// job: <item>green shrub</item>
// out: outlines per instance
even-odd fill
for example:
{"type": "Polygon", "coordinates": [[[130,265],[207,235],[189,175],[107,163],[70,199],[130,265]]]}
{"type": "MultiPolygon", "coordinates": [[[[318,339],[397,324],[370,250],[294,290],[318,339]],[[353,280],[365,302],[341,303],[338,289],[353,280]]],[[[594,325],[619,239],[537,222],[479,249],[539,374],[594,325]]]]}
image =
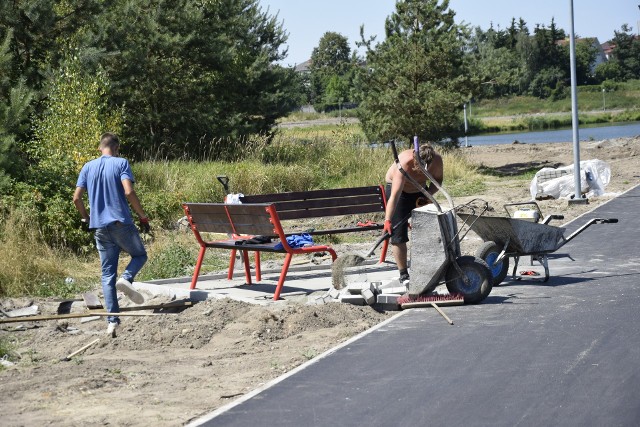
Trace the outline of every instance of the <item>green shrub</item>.
{"type": "Polygon", "coordinates": [[[172,241],[159,252],[151,256],[136,279],[141,280],[149,280],[166,278],[187,276],[191,274],[196,259],[195,254],[182,244],[172,241]]]}

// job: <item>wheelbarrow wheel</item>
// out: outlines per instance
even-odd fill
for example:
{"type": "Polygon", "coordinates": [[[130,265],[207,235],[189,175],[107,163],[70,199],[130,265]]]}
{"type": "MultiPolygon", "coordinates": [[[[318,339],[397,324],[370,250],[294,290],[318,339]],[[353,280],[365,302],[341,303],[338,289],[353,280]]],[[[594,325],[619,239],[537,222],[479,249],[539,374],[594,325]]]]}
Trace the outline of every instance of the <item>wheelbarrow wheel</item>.
{"type": "Polygon", "coordinates": [[[501,252],[501,248],[497,244],[492,241],[486,241],[476,252],[476,257],[480,258],[486,262],[492,274],[492,286],[497,286],[504,280],[508,273],[509,267],[509,258],[505,257],[497,263],[495,261],[501,252]]]}
{"type": "Polygon", "coordinates": [[[457,293],[463,295],[465,303],[475,304],[484,300],[490,294],[492,287],[492,278],[490,269],[486,262],[480,258],[472,256],[460,256],[455,260],[467,279],[467,284],[453,263],[447,269],[445,275],[447,289],[452,294],[457,293]]]}

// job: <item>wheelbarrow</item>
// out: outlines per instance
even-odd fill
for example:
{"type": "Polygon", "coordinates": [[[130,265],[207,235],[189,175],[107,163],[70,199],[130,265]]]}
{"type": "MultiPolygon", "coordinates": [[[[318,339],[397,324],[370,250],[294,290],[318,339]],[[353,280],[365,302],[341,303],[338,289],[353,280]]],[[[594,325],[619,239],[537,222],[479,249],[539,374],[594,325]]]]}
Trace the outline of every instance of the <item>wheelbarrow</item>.
{"type": "Polygon", "coordinates": [[[531,261],[538,261],[544,267],[544,277],[540,280],[547,283],[549,276],[548,255],[556,251],[572,240],[593,224],[618,223],[618,218],[592,218],[567,237],[563,236],[566,228],[549,225],[550,220],[565,218],[561,215],[553,215],[543,218],[537,202],[523,202],[504,205],[505,210],[511,215],[509,207],[514,207],[530,205],[530,207],[516,211],[516,217],[505,217],[483,216],[484,212],[464,212],[459,210],[456,215],[463,220],[462,228],[465,224],[485,242],[476,252],[476,256],[486,261],[493,276],[493,286],[500,284],[508,274],[509,264],[509,258],[515,259],[512,274],[513,279],[520,279],[515,273],[521,256],[531,256],[531,261]]]}

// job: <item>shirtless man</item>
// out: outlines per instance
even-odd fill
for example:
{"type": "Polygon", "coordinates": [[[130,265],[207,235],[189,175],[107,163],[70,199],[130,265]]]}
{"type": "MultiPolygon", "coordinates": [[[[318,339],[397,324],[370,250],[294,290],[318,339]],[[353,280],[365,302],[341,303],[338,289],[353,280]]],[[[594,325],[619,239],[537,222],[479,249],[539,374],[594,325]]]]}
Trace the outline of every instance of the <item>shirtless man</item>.
{"type": "MultiPolygon", "coordinates": [[[[387,204],[386,208],[384,228],[391,236],[390,242],[393,247],[393,253],[400,275],[400,283],[406,286],[410,285],[407,264],[408,220],[392,231],[392,228],[410,215],[420,197],[425,198],[424,194],[399,171],[395,161],[389,168],[385,176],[387,204]]],[[[408,175],[425,187],[430,194],[435,194],[438,190],[435,184],[431,182],[426,188],[427,178],[414,159],[414,152],[411,148],[398,154],[399,162],[408,175]]],[[[428,171],[440,185],[443,180],[443,161],[441,156],[435,152],[431,144],[425,143],[420,146],[419,154],[428,171]]]]}

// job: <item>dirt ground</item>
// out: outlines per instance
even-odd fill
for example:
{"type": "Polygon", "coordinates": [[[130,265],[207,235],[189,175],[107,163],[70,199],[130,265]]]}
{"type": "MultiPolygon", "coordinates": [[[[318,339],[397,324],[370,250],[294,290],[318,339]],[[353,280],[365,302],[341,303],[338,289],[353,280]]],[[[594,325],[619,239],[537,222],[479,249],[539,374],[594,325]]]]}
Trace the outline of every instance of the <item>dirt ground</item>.
{"type": "MultiPolygon", "coordinates": [[[[304,300],[280,302],[264,306],[224,299],[199,303],[178,313],[139,317],[122,317],[122,326],[116,339],[106,336],[104,320],[85,322],[76,319],[0,324],[0,337],[13,342],[12,365],[0,370],[2,426],[63,425],[173,426],[185,424],[239,397],[393,315],[369,308],[343,304],[305,305],[304,300]],[[69,361],[60,361],[64,357],[96,339],[100,341],[69,361]]],[[[574,218],[640,182],[640,136],[632,138],[581,143],[581,160],[601,159],[611,166],[611,181],[606,190],[610,195],[590,199],[589,205],[569,205],[566,200],[539,201],[542,212],[564,214],[566,220],[574,218]]],[[[573,163],[572,143],[544,143],[468,147],[463,153],[472,162],[505,175],[534,167],[569,165],[573,163]]],[[[474,195],[488,201],[498,212],[504,203],[530,200],[529,182],[520,179],[496,178],[489,180],[486,193],[474,195]]],[[[55,314],[60,303],[52,300],[35,300],[25,299],[0,300],[0,308],[5,311],[36,304],[42,314],[55,314]]],[[[472,253],[475,239],[467,239],[463,244],[463,253],[472,253]]],[[[72,303],[71,312],[80,312],[85,309],[83,301],[72,303]]],[[[457,205],[466,202],[470,197],[456,200],[457,205]]],[[[153,298],[149,303],[167,302],[153,298]]],[[[337,246],[338,255],[346,249],[337,246]]]]}

